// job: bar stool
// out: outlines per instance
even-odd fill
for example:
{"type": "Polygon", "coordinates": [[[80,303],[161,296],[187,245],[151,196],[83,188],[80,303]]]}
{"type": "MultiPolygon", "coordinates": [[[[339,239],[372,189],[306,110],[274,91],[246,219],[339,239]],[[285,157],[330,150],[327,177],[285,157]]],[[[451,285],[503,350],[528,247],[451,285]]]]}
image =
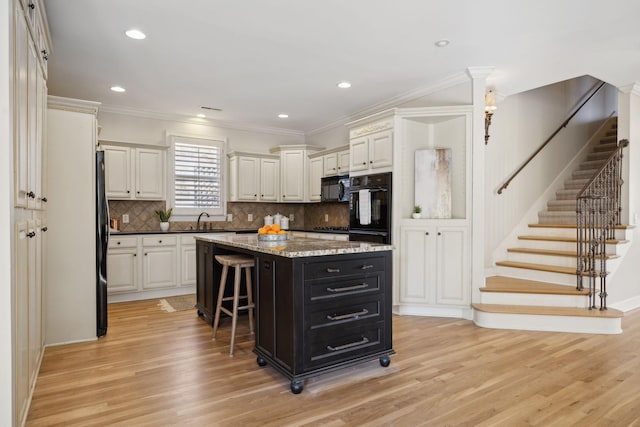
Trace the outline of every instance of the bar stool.
{"type": "Polygon", "coordinates": [[[250,333],[254,334],[253,323],[253,310],[255,306],[252,296],[251,268],[255,265],[253,257],[236,254],[231,255],[216,255],[215,259],[223,266],[213,326],[212,340],[215,340],[220,318],[220,312],[223,312],[232,317],[232,326],[229,357],[233,356],[238,310],[248,309],[250,327],[250,333]],[[225,288],[227,277],[229,267],[234,267],[234,289],[233,296],[228,297],[224,297],[225,288]],[[239,295],[240,289],[241,274],[243,268],[245,268],[247,295],[239,295]],[[233,307],[231,311],[222,306],[222,301],[233,300],[233,307]],[[239,299],[247,299],[247,304],[243,306],[238,306],[239,299]]]}

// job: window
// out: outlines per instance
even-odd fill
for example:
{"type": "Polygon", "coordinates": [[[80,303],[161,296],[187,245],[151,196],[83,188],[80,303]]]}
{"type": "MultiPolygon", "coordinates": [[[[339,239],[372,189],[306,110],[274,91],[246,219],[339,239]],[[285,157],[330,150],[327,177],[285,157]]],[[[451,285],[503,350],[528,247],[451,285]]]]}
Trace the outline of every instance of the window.
{"type": "Polygon", "coordinates": [[[177,220],[192,221],[202,212],[206,212],[215,217],[222,217],[226,214],[225,169],[225,141],[170,135],[171,151],[170,159],[171,179],[169,185],[170,193],[167,207],[173,208],[173,214],[177,220]]]}

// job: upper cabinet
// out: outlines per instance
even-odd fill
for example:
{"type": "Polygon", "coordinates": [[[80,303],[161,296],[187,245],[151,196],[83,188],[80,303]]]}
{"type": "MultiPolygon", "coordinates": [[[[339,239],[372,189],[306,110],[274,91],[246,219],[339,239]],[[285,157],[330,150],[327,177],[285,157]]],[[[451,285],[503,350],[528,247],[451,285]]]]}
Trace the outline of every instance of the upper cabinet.
{"type": "Polygon", "coordinates": [[[281,194],[280,201],[285,202],[302,202],[310,200],[309,189],[309,173],[308,156],[319,151],[321,147],[306,145],[283,145],[270,149],[271,153],[280,154],[280,175],[281,179],[280,186],[281,194]]]}
{"type": "Polygon", "coordinates": [[[101,143],[105,154],[105,176],[106,194],[109,199],[155,200],[163,200],[165,196],[165,150],[145,147],[134,147],[101,143]]]}
{"type": "Polygon", "coordinates": [[[39,14],[31,14],[32,8],[26,7],[26,12],[17,4],[14,15],[15,28],[14,43],[14,108],[16,125],[14,135],[14,160],[15,206],[32,209],[40,209],[46,207],[46,183],[42,169],[46,169],[45,160],[46,142],[43,131],[45,114],[47,90],[46,79],[46,68],[42,64],[43,60],[40,51],[40,44],[48,40],[48,34],[39,14]]]}
{"type": "Polygon", "coordinates": [[[349,173],[353,176],[391,171],[393,164],[393,117],[371,123],[350,129],[350,150],[349,173]]]}
{"type": "Polygon", "coordinates": [[[279,156],[250,153],[231,152],[229,156],[230,192],[230,201],[262,201],[275,202],[279,200],[280,177],[280,160],[279,156]]]}

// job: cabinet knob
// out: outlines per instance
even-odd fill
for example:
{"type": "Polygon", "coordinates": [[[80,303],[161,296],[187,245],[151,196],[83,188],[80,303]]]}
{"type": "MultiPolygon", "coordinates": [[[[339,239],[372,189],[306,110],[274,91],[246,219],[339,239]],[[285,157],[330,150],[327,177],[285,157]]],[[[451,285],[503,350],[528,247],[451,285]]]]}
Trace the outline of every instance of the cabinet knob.
{"type": "Polygon", "coordinates": [[[127,190],[127,194],[130,194],[130,190],[127,190]]]}
{"type": "Polygon", "coordinates": [[[361,163],[364,165],[366,165],[366,162],[361,163]]]}
{"type": "Polygon", "coordinates": [[[47,228],[46,226],[42,228],[42,232],[47,232],[48,228],[48,226],[47,228]]]}
{"type": "Polygon", "coordinates": [[[438,232],[437,235],[440,236],[441,234],[441,232],[438,232]]]}
{"type": "Polygon", "coordinates": [[[35,199],[35,193],[32,191],[28,192],[27,195],[28,197],[33,199],[34,197],[35,199]]]}
{"type": "Polygon", "coordinates": [[[137,257],[137,254],[134,253],[133,256],[136,257],[137,257]]]}
{"type": "Polygon", "coordinates": [[[122,243],[119,241],[118,240],[117,245],[120,245],[122,243]]]}
{"type": "Polygon", "coordinates": [[[34,8],[35,10],[35,4],[33,3],[29,3],[28,7],[33,10],[34,8]]]}
{"type": "Polygon", "coordinates": [[[425,236],[426,234],[428,237],[429,233],[430,232],[425,232],[425,236]]]}
{"type": "Polygon", "coordinates": [[[42,57],[45,61],[48,60],[48,54],[46,49],[43,49],[42,51],[41,49],[42,57]]]}
{"type": "Polygon", "coordinates": [[[369,161],[370,164],[373,164],[373,161],[369,161]]]}
{"type": "Polygon", "coordinates": [[[162,243],[162,240],[159,240],[159,243],[162,243]]]}
{"type": "Polygon", "coordinates": [[[137,191],[137,194],[140,194],[140,191],[137,191]]]}
{"type": "Polygon", "coordinates": [[[147,253],[144,253],[145,256],[147,256],[147,253]]]}
{"type": "Polygon", "coordinates": [[[31,238],[35,237],[36,233],[33,231],[30,232],[26,235],[30,238],[31,238]]]}
{"type": "Polygon", "coordinates": [[[43,197],[40,199],[41,201],[46,203],[48,201],[47,197],[43,197]]]}

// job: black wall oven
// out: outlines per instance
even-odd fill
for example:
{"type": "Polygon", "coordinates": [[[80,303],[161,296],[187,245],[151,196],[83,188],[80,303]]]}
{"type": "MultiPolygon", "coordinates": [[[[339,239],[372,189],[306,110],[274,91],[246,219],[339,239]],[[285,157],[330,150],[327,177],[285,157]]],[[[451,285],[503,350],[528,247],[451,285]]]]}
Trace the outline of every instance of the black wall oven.
{"type": "Polygon", "coordinates": [[[392,173],[387,173],[350,177],[349,224],[349,240],[354,241],[365,241],[391,244],[391,193],[392,173]]]}

